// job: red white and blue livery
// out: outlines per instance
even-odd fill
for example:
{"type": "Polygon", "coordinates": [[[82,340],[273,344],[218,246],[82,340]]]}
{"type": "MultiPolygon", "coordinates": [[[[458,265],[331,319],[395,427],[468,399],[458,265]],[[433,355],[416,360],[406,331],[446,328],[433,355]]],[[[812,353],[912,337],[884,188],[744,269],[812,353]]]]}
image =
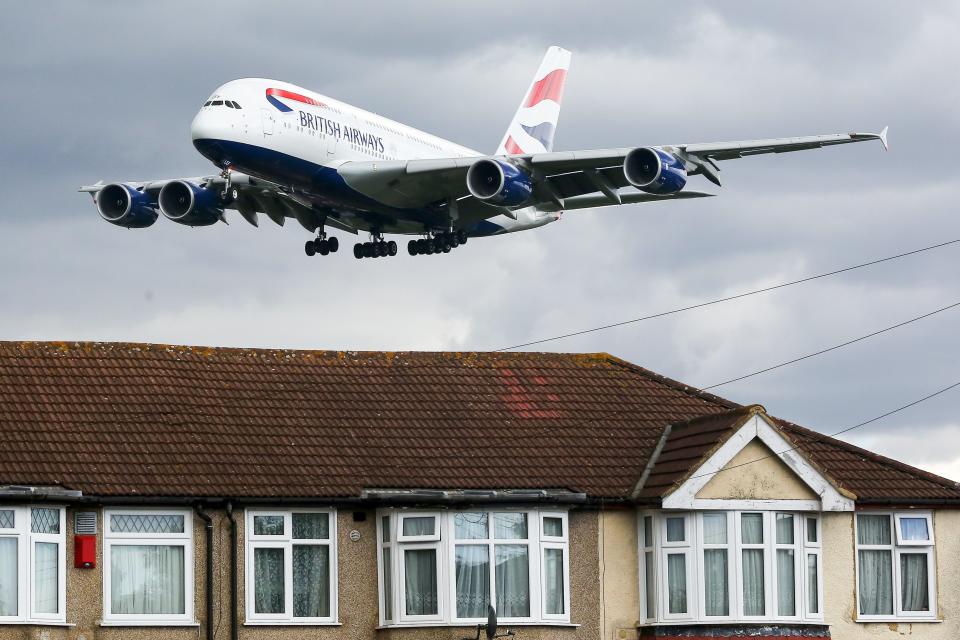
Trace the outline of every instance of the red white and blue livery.
{"type": "Polygon", "coordinates": [[[490,156],[286,82],[252,78],[236,80],[219,87],[195,116],[191,130],[194,147],[221,170],[212,176],[138,182],[97,183],[80,189],[93,195],[101,216],[110,223],[127,228],[149,227],[161,215],[186,226],[204,226],[227,220],[227,211],[234,211],[255,226],[261,213],[279,225],[291,217],[316,236],[304,244],[307,255],[336,253],[340,242],[327,231],[369,234],[369,241],[354,244],[356,258],[397,255],[397,243],[386,234],[415,236],[406,243],[410,255],[444,254],[473,238],[531,229],[559,220],[563,211],[616,205],[705,197],[711,194],[686,189],[689,177],[699,175],[720,186],[718,161],[768,153],[778,153],[877,139],[887,148],[886,133],[850,133],[776,139],[567,151],[554,151],[554,142],[571,55],[560,47],[550,47],[494,154],[490,156]]]}

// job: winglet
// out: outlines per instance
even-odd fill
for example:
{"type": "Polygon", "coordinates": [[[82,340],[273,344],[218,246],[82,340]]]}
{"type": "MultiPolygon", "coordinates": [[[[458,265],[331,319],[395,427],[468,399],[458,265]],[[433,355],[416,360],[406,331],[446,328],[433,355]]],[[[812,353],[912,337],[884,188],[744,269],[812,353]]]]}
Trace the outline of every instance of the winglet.
{"type": "Polygon", "coordinates": [[[886,152],[889,150],[888,142],[887,140],[888,126],[885,126],[879,134],[878,136],[886,152]]]}

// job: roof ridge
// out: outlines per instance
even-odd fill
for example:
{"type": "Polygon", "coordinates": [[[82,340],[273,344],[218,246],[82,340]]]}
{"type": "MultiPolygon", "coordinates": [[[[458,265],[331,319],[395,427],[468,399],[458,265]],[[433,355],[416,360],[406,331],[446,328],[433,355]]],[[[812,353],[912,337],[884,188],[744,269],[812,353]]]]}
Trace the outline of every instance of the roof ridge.
{"type": "Polygon", "coordinates": [[[813,440],[850,451],[864,456],[877,462],[938,484],[951,489],[960,489],[960,483],[866,449],[853,444],[797,424],[781,418],[773,418],[783,428],[813,440]]]}
{"type": "Polygon", "coordinates": [[[690,396],[723,406],[731,410],[735,410],[744,406],[735,402],[684,383],[607,353],[599,353],[595,355],[607,356],[609,362],[675,389],[690,396]]]}

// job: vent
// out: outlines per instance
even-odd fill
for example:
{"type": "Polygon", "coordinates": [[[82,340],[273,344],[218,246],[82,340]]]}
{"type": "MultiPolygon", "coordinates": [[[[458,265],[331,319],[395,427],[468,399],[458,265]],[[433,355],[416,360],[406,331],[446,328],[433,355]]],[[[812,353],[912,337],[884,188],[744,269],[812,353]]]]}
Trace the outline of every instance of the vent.
{"type": "Polygon", "coordinates": [[[75,515],[75,534],[80,535],[95,535],[97,532],[97,516],[96,512],[77,512],[75,515]]]}

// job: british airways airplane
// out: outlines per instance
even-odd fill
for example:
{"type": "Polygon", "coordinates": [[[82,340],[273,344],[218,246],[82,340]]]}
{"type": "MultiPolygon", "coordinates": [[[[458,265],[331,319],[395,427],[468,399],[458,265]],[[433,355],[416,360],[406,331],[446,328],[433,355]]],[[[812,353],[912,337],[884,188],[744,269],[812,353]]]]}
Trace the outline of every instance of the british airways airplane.
{"type": "Polygon", "coordinates": [[[565,49],[550,47],[494,155],[485,154],[291,84],[267,79],[239,79],[223,85],[203,104],[190,127],[195,148],[221,170],[219,174],[202,177],[90,185],[79,189],[92,194],[102,219],[125,228],[151,227],[161,214],[179,224],[202,227],[226,220],[226,210],[234,210],[256,227],[261,212],[278,225],[293,217],[315,237],[304,244],[307,256],[336,253],[340,243],[327,229],[369,234],[369,241],[354,244],[355,258],[395,256],[399,248],[385,234],[417,236],[406,244],[409,255],[444,254],[474,238],[536,228],[558,220],[563,211],[606,206],[705,197],[713,194],[685,190],[689,176],[700,175],[719,187],[717,162],[759,154],[788,152],[877,139],[887,148],[886,131],[741,141],[553,152],[553,144],[571,53],[565,49]]]}

